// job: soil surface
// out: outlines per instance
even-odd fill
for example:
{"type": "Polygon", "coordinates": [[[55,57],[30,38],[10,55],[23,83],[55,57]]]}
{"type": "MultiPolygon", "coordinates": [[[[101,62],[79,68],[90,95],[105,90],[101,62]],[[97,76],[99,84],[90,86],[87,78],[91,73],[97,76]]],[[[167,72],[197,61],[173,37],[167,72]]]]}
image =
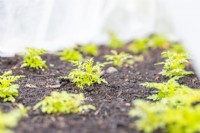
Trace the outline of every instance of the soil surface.
{"type": "MultiPolygon", "coordinates": [[[[117,72],[111,73],[107,73],[106,71],[111,65],[104,68],[102,77],[105,78],[108,84],[97,84],[84,90],[80,90],[72,83],[68,81],[64,81],[60,80],[59,76],[67,76],[70,70],[74,68],[70,63],[60,61],[58,56],[50,54],[44,55],[43,58],[47,61],[48,69],[45,71],[36,71],[28,69],[20,68],[22,61],[22,57],[18,56],[12,57],[0,57],[0,74],[7,70],[12,70],[15,75],[25,75],[26,77],[16,81],[20,84],[19,95],[16,99],[16,103],[21,103],[27,106],[33,107],[38,102],[45,98],[44,97],[49,95],[53,91],[66,91],[72,93],[84,93],[86,98],[86,103],[92,104],[96,107],[96,111],[90,111],[83,114],[59,115],[61,114],[49,115],[43,113],[39,110],[30,110],[28,117],[24,118],[20,121],[18,126],[14,129],[15,133],[141,133],[135,129],[134,120],[128,117],[128,112],[131,107],[131,101],[135,99],[146,99],[155,90],[142,87],[140,84],[146,82],[162,82],[168,79],[158,74],[161,70],[163,66],[154,66],[155,63],[162,61],[160,54],[163,50],[150,50],[145,55],[143,62],[137,62],[132,65],[128,65],[126,64],[119,68],[117,68],[117,72]]],[[[194,88],[200,88],[200,82],[194,74],[180,80],[179,82],[194,88]]],[[[105,62],[103,55],[110,53],[110,50],[104,46],[99,47],[100,52],[98,57],[95,57],[95,61],[105,62]]],[[[15,108],[15,103],[3,103],[1,99],[0,103],[0,107],[3,111],[7,112],[15,108]]],[[[186,69],[192,70],[192,68],[188,68],[186,69]]],[[[124,51],[122,49],[118,51],[124,51]]]]}

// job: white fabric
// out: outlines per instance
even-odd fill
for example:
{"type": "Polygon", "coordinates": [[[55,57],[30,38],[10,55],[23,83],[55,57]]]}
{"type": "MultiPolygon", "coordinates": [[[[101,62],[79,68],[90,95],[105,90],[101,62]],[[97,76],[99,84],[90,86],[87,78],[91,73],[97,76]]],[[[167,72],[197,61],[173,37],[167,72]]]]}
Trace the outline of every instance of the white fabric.
{"type": "Polygon", "coordinates": [[[7,55],[23,50],[23,48],[28,46],[30,47],[45,48],[51,51],[55,51],[64,47],[68,47],[77,43],[85,43],[90,42],[105,43],[108,39],[108,32],[114,32],[121,38],[126,41],[130,39],[150,34],[154,31],[156,10],[156,0],[0,0],[0,51],[7,55]]]}

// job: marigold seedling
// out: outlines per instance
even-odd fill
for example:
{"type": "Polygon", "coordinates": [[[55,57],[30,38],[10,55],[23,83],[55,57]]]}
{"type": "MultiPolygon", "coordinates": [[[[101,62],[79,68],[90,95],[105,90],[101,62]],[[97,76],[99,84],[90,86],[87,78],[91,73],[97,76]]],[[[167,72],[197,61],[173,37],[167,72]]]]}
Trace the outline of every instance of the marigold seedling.
{"type": "Polygon", "coordinates": [[[3,113],[0,109],[0,133],[13,133],[13,131],[11,129],[16,127],[18,123],[18,122],[21,118],[27,114],[28,108],[26,108],[21,104],[17,105],[20,107],[16,109],[15,109],[8,113],[3,113]]]}
{"type": "Polygon", "coordinates": [[[22,53],[23,57],[24,57],[23,62],[24,63],[20,66],[23,68],[24,67],[36,69],[36,70],[41,69],[43,70],[47,68],[46,61],[43,60],[40,55],[41,55],[47,52],[46,50],[42,49],[26,48],[26,52],[22,53]]]}
{"type": "Polygon", "coordinates": [[[148,38],[143,38],[141,39],[137,39],[133,41],[134,42],[130,44],[128,48],[128,49],[134,53],[143,53],[147,52],[148,48],[148,43],[147,45],[148,41],[148,38]]]}
{"type": "Polygon", "coordinates": [[[96,44],[94,44],[90,43],[92,44],[87,44],[80,47],[80,51],[87,55],[96,56],[98,55],[98,48],[96,44]]]}
{"type": "Polygon", "coordinates": [[[12,83],[19,79],[25,77],[23,76],[12,76],[12,71],[8,71],[6,72],[2,75],[0,77],[0,98],[2,98],[4,102],[10,101],[11,102],[15,102],[15,98],[13,98],[18,96],[18,92],[19,84],[14,84],[12,83]]]}
{"type": "Polygon", "coordinates": [[[174,43],[176,44],[171,44],[171,48],[168,50],[174,52],[178,54],[186,54],[187,53],[183,45],[181,44],[180,44],[174,43]]]}
{"type": "Polygon", "coordinates": [[[186,75],[192,74],[194,73],[190,71],[186,71],[185,68],[186,64],[188,64],[189,63],[188,58],[186,54],[178,54],[174,52],[168,51],[164,52],[162,54],[163,59],[164,58],[166,58],[164,62],[159,63],[157,64],[162,64],[164,65],[163,69],[160,73],[160,74],[165,76],[171,78],[175,77],[177,79],[185,76],[186,75]]]}
{"type": "Polygon", "coordinates": [[[153,36],[149,38],[148,43],[149,46],[155,48],[162,48],[166,49],[169,48],[170,45],[168,40],[166,36],[162,35],[153,35],[153,36]]]}
{"type": "Polygon", "coordinates": [[[130,54],[122,52],[118,54],[117,51],[112,51],[110,52],[114,55],[105,55],[104,58],[108,61],[109,61],[114,65],[112,66],[121,67],[124,63],[128,62],[129,64],[132,60],[132,63],[134,63],[133,56],[130,55],[130,54]]]}
{"type": "Polygon", "coordinates": [[[173,78],[171,79],[167,82],[159,83],[147,83],[149,82],[141,84],[142,85],[148,88],[158,89],[158,93],[156,94],[154,94],[148,97],[149,99],[156,100],[160,100],[164,98],[168,98],[173,96],[176,95],[188,94],[191,93],[191,89],[189,87],[182,85],[181,85],[176,81],[177,80],[173,78]]]}
{"type": "MultiPolygon", "coordinates": [[[[175,101],[177,102],[175,105],[170,103],[173,102],[174,104],[174,100],[169,100],[169,101],[165,99],[160,102],[154,103],[144,102],[146,101],[141,100],[137,100],[133,102],[133,104],[134,108],[129,112],[129,116],[137,118],[136,122],[134,122],[135,125],[137,129],[145,132],[146,133],[151,133],[159,129],[163,132],[170,133],[193,133],[200,132],[200,128],[199,127],[200,123],[199,119],[200,115],[200,106],[199,104],[195,105],[193,104],[200,101],[196,101],[193,103],[188,104],[184,104],[181,100],[182,100],[181,98],[180,101],[175,101]],[[174,106],[177,104],[179,106],[174,106]]],[[[191,97],[186,96],[185,98],[184,96],[185,101],[190,100],[191,97]]],[[[179,95],[178,94],[176,99],[179,99],[179,95]]]]}
{"type": "Polygon", "coordinates": [[[69,48],[65,50],[57,53],[55,54],[61,57],[59,58],[63,61],[78,61],[82,59],[82,57],[81,53],[73,48],[69,48]]]}
{"type": "Polygon", "coordinates": [[[69,74],[67,78],[71,79],[73,83],[75,83],[77,87],[81,88],[79,89],[85,89],[83,88],[88,87],[94,84],[95,83],[99,83],[97,84],[103,83],[107,83],[104,79],[100,77],[100,74],[102,70],[102,68],[105,64],[96,63],[96,65],[94,65],[94,61],[91,57],[91,59],[89,59],[85,61],[75,61],[71,62],[74,63],[72,64],[78,67],[77,69],[73,69],[69,74]]]}
{"type": "Polygon", "coordinates": [[[51,92],[51,95],[46,97],[45,98],[45,99],[41,101],[34,106],[34,109],[41,107],[41,111],[45,113],[52,114],[56,113],[69,114],[73,114],[80,113],[84,111],[93,110],[95,110],[95,107],[91,105],[86,105],[84,101],[85,99],[84,95],[82,93],[80,94],[74,94],[68,93],[64,91],[60,92],[62,93],[56,92],[51,92]]]}
{"type": "Polygon", "coordinates": [[[108,35],[110,36],[110,40],[108,46],[113,49],[117,49],[123,47],[123,41],[119,39],[116,35],[117,34],[111,33],[108,35]]]}

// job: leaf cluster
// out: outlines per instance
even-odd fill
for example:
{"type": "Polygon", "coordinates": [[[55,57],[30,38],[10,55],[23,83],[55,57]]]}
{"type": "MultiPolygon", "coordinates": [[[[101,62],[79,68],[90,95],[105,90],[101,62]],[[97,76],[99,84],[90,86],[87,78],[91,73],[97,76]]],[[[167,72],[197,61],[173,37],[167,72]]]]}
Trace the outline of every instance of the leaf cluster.
{"type": "Polygon", "coordinates": [[[27,108],[23,108],[25,107],[21,104],[17,105],[20,107],[16,109],[15,109],[8,113],[3,113],[0,109],[0,133],[13,133],[13,130],[12,132],[11,128],[15,128],[17,126],[18,122],[21,118],[27,114],[28,109],[27,108]]]}
{"type": "Polygon", "coordinates": [[[36,69],[36,70],[41,69],[43,70],[47,68],[46,61],[43,60],[40,55],[41,55],[47,52],[46,50],[42,49],[26,48],[26,52],[22,53],[23,57],[24,57],[23,62],[24,63],[20,66],[23,68],[24,67],[36,69]]]}
{"type": "Polygon", "coordinates": [[[134,42],[130,44],[128,48],[131,52],[136,53],[143,53],[147,52],[148,48],[148,38],[144,37],[146,38],[137,39],[133,41],[134,42]]]}
{"type": "Polygon", "coordinates": [[[132,63],[134,63],[133,56],[130,55],[130,54],[122,52],[118,54],[117,51],[111,51],[112,55],[105,55],[104,58],[108,61],[109,61],[114,65],[112,66],[121,67],[124,63],[128,62],[129,64],[132,60],[132,63]]]}
{"type": "Polygon", "coordinates": [[[162,53],[162,57],[165,58],[165,61],[157,64],[163,64],[164,66],[161,72],[160,73],[160,74],[170,78],[174,78],[173,77],[177,79],[185,76],[186,75],[192,74],[194,73],[190,71],[186,71],[185,68],[186,66],[189,62],[188,58],[186,54],[179,54],[174,52],[168,51],[166,51],[162,53]]]}
{"type": "Polygon", "coordinates": [[[52,114],[56,113],[69,114],[73,114],[80,113],[84,111],[93,110],[95,110],[95,107],[91,105],[86,105],[84,101],[85,99],[84,95],[82,93],[78,94],[74,94],[68,93],[64,91],[60,92],[62,93],[57,92],[53,91],[55,92],[51,92],[51,95],[46,97],[45,98],[45,99],[41,101],[34,106],[34,109],[40,108],[41,106],[41,111],[45,113],[52,114]]]}
{"type": "Polygon", "coordinates": [[[181,85],[177,82],[175,78],[171,78],[173,79],[168,80],[168,82],[158,83],[151,83],[147,82],[140,85],[142,85],[148,88],[152,88],[157,90],[156,94],[154,94],[148,97],[149,99],[156,100],[160,100],[164,98],[169,98],[175,95],[180,95],[187,94],[191,93],[191,89],[189,87],[182,85],[181,85]]]}
{"type": "Polygon", "coordinates": [[[59,58],[63,61],[78,61],[82,59],[83,58],[80,52],[76,50],[73,48],[70,48],[66,49],[63,51],[57,53],[55,54],[61,57],[59,58]]]}
{"type": "Polygon", "coordinates": [[[18,92],[19,84],[14,84],[12,83],[19,79],[25,76],[12,76],[12,71],[8,71],[6,72],[2,75],[0,77],[0,98],[2,98],[4,102],[10,101],[11,102],[15,102],[15,98],[14,97],[18,96],[18,92]]]}
{"type": "Polygon", "coordinates": [[[153,36],[149,38],[148,43],[149,46],[153,48],[164,48],[165,49],[169,47],[170,45],[168,40],[166,36],[162,35],[153,35],[153,36]]]}
{"type": "Polygon", "coordinates": [[[85,61],[74,61],[71,63],[79,68],[75,69],[74,69],[69,73],[68,78],[72,80],[72,82],[76,84],[76,86],[80,88],[81,89],[82,89],[88,86],[88,87],[94,84],[94,83],[98,83],[99,84],[103,82],[103,83],[107,83],[104,79],[100,77],[100,74],[102,70],[102,68],[105,64],[96,63],[94,66],[94,61],[92,57],[91,59],[89,59],[85,61]]]}
{"type": "Polygon", "coordinates": [[[110,39],[108,45],[109,47],[113,49],[117,49],[123,47],[123,45],[124,45],[122,40],[119,39],[116,35],[117,34],[111,33],[109,35],[110,39]]]}
{"type": "Polygon", "coordinates": [[[187,53],[184,46],[182,44],[176,43],[172,43],[171,48],[170,46],[169,51],[174,52],[178,54],[186,54],[187,53]]]}
{"type": "Polygon", "coordinates": [[[199,92],[198,90],[198,97],[195,93],[188,95],[177,95],[172,98],[166,99],[164,99],[159,102],[154,103],[148,102],[141,100],[137,100],[133,102],[133,106],[135,106],[135,108],[130,111],[129,114],[132,117],[136,117],[140,119],[137,119],[135,124],[137,129],[145,132],[146,133],[151,133],[157,130],[162,130],[163,132],[170,133],[193,133],[200,132],[200,126],[199,128],[200,120],[199,122],[200,112],[200,105],[198,104],[194,105],[195,103],[200,101],[199,92]]]}
{"type": "Polygon", "coordinates": [[[139,39],[135,39],[129,46],[128,48],[131,52],[135,53],[139,53],[143,54],[148,51],[149,48],[159,48],[166,49],[170,47],[171,46],[169,42],[165,36],[163,35],[154,35],[150,37],[144,37],[139,39]]]}
{"type": "Polygon", "coordinates": [[[80,47],[80,51],[87,55],[96,56],[98,55],[98,48],[96,44],[95,44],[89,43],[91,44],[87,44],[80,47]]]}

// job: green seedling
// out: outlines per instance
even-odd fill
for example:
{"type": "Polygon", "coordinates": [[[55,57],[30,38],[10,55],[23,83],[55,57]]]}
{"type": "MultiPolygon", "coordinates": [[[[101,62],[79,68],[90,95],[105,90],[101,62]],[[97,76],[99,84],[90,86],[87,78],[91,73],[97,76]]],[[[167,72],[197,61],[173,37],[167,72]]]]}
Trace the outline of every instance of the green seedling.
{"type": "Polygon", "coordinates": [[[147,45],[148,41],[148,38],[144,38],[140,39],[136,39],[132,44],[130,44],[128,48],[131,52],[136,53],[143,53],[147,52],[148,48],[148,43],[147,45]]]}
{"type": "Polygon", "coordinates": [[[60,92],[62,93],[56,92],[52,92],[50,96],[45,97],[45,99],[41,101],[34,106],[34,109],[41,107],[41,111],[44,113],[51,114],[57,113],[66,114],[73,114],[80,113],[84,111],[93,110],[95,110],[95,107],[91,105],[86,105],[84,101],[85,99],[84,95],[82,93],[80,94],[74,94],[68,93],[64,91],[60,92]]]}
{"type": "Polygon", "coordinates": [[[84,53],[86,55],[97,56],[98,54],[98,48],[96,44],[86,44],[88,45],[84,45],[80,47],[80,51],[84,53]]]}
{"type": "Polygon", "coordinates": [[[108,34],[110,35],[110,40],[108,46],[113,49],[117,49],[123,47],[123,45],[124,45],[122,40],[119,39],[116,35],[117,34],[112,33],[108,34]]]}
{"type": "Polygon", "coordinates": [[[82,56],[81,53],[73,48],[69,48],[65,50],[57,53],[56,55],[60,56],[60,59],[63,61],[77,61],[82,60],[82,56]]]}
{"type": "Polygon", "coordinates": [[[182,44],[172,44],[170,49],[168,50],[174,52],[178,54],[186,54],[187,53],[185,49],[182,44]]]}
{"type": "Polygon", "coordinates": [[[36,70],[41,69],[43,70],[47,68],[46,61],[43,60],[40,55],[41,55],[47,52],[46,50],[42,49],[26,48],[26,52],[22,53],[23,57],[24,57],[23,62],[24,63],[20,66],[23,68],[24,67],[36,69],[36,70]]]}
{"type": "Polygon", "coordinates": [[[169,48],[170,45],[168,39],[167,40],[166,36],[162,35],[155,35],[151,37],[150,37],[148,41],[148,45],[153,48],[162,48],[166,49],[169,48]]]}
{"type": "Polygon", "coordinates": [[[8,113],[3,113],[0,109],[0,133],[13,133],[13,131],[11,129],[16,127],[20,119],[24,116],[26,116],[28,109],[29,108],[23,108],[25,107],[21,104],[17,105],[20,107],[16,109],[15,109],[8,113]]]}
{"type": "Polygon", "coordinates": [[[187,64],[189,64],[188,58],[186,54],[178,54],[174,52],[168,51],[162,53],[162,57],[165,58],[165,61],[157,64],[162,64],[164,65],[163,69],[160,73],[160,74],[170,78],[176,77],[174,78],[178,79],[184,77],[186,75],[192,74],[194,73],[190,71],[186,71],[185,68],[187,64]]]}
{"type": "Polygon", "coordinates": [[[0,77],[0,98],[2,98],[4,102],[10,101],[11,102],[15,102],[15,98],[13,98],[18,96],[18,88],[21,86],[18,84],[14,84],[12,83],[19,79],[25,77],[23,76],[12,76],[12,71],[8,71],[6,72],[2,75],[0,77]]]}
{"type": "Polygon", "coordinates": [[[154,94],[148,97],[149,99],[156,100],[160,100],[162,99],[171,97],[175,95],[180,95],[187,94],[191,93],[191,89],[189,87],[182,85],[181,85],[176,81],[177,80],[173,78],[171,79],[167,82],[161,83],[146,83],[140,84],[148,88],[158,89],[157,90],[157,94],[154,94]]]}
{"type": "Polygon", "coordinates": [[[94,84],[95,83],[99,83],[97,84],[103,83],[107,83],[105,79],[101,78],[100,76],[102,69],[103,66],[105,66],[105,64],[96,63],[96,65],[94,65],[94,61],[92,58],[85,61],[73,61],[72,64],[78,67],[77,69],[73,69],[69,74],[67,78],[71,79],[73,83],[75,83],[78,88],[83,89],[86,87],[88,87],[94,84]]]}
{"type": "Polygon", "coordinates": [[[117,51],[111,51],[112,55],[105,55],[104,58],[108,61],[109,61],[114,65],[112,66],[121,67],[124,63],[128,62],[126,63],[132,63],[133,64],[134,63],[133,56],[130,55],[130,54],[122,52],[118,54],[117,51]]]}
{"type": "Polygon", "coordinates": [[[200,105],[195,103],[199,103],[200,99],[199,98],[199,93],[198,92],[198,96],[194,95],[186,95],[182,96],[180,95],[176,95],[175,98],[165,99],[161,100],[160,102],[152,103],[141,100],[137,100],[133,101],[133,106],[136,108],[133,108],[129,113],[129,117],[133,117],[138,119],[134,123],[137,129],[146,133],[152,133],[155,131],[160,130],[161,132],[168,133],[195,133],[200,132],[200,128],[199,127],[200,123],[199,119],[200,115],[200,105]]]}

